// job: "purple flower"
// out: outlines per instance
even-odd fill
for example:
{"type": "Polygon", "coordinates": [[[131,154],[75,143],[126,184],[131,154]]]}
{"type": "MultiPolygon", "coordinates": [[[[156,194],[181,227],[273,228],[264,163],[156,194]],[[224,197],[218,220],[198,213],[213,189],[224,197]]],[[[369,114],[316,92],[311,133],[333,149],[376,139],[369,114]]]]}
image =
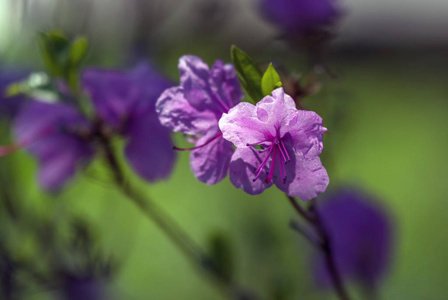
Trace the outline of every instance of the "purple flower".
{"type": "Polygon", "coordinates": [[[158,121],[155,109],[155,102],[160,93],[172,84],[156,73],[148,64],[141,64],[129,72],[90,69],[84,72],[82,80],[84,87],[92,100],[95,112],[95,120],[89,120],[80,113],[75,106],[68,103],[44,103],[36,101],[31,101],[16,118],[13,129],[17,144],[7,147],[0,147],[0,156],[8,154],[20,148],[26,147],[39,161],[40,166],[39,175],[40,184],[47,190],[58,190],[75,174],[78,166],[89,161],[93,156],[99,139],[109,138],[113,135],[121,135],[127,139],[125,150],[125,156],[136,173],[148,181],[154,181],[168,177],[174,165],[175,158],[170,137],[170,131],[161,125],[158,121]]]}
{"type": "Polygon", "coordinates": [[[233,153],[232,144],[222,138],[222,134],[218,126],[218,122],[223,113],[227,113],[231,108],[240,102],[243,97],[235,71],[231,64],[225,64],[218,59],[210,70],[206,63],[196,56],[187,55],[180,58],[179,63],[180,77],[180,86],[173,87],[164,91],[157,101],[156,108],[161,123],[173,131],[180,132],[193,137],[196,147],[187,149],[175,148],[179,150],[191,150],[190,161],[191,169],[198,180],[207,184],[215,184],[222,180],[228,173],[230,159],[233,153]]]}
{"type": "Polygon", "coordinates": [[[272,96],[265,96],[256,106],[245,102],[239,104],[223,115],[219,122],[219,126],[225,139],[233,143],[237,148],[230,165],[230,180],[237,187],[252,195],[259,194],[274,183],[280,189],[291,196],[297,196],[304,200],[310,200],[325,190],[329,182],[327,173],[318,156],[323,150],[322,134],[328,130],[322,126],[322,119],[315,113],[311,111],[297,110],[293,99],[284,93],[282,87],[272,91],[272,96]]]}
{"type": "Polygon", "coordinates": [[[91,98],[97,115],[107,129],[115,133],[121,134],[128,140],[125,149],[125,155],[135,172],[147,181],[154,181],[167,178],[171,172],[175,161],[175,154],[172,150],[172,144],[170,136],[170,131],[159,123],[155,109],[155,102],[162,91],[171,86],[170,82],[160,75],[146,63],[141,63],[129,72],[95,69],[88,69],[83,74],[82,80],[83,86],[91,98]]]}
{"type": "Polygon", "coordinates": [[[14,121],[13,130],[18,147],[26,147],[39,161],[39,182],[43,188],[51,190],[56,190],[62,187],[66,181],[74,175],[78,165],[89,160],[93,154],[92,146],[82,137],[91,131],[91,126],[87,119],[80,115],[75,108],[67,104],[52,104],[34,101],[30,101],[28,105],[22,110],[14,121]]]}
{"type": "Polygon", "coordinates": [[[63,277],[62,288],[59,292],[61,300],[95,300],[108,299],[109,297],[106,292],[106,289],[103,282],[96,278],[71,276],[68,274],[63,277]]]}
{"type": "Polygon", "coordinates": [[[260,5],[261,12],[268,20],[277,25],[286,36],[301,36],[317,30],[319,30],[332,24],[338,19],[340,13],[335,4],[336,0],[261,0],[260,5]]]}
{"type": "MultiPolygon", "coordinates": [[[[349,189],[341,189],[327,198],[319,209],[321,219],[330,236],[332,249],[338,270],[345,279],[352,279],[360,282],[371,289],[375,288],[387,269],[391,258],[392,242],[392,224],[383,210],[373,202],[370,196],[360,191],[349,189]]],[[[326,266],[324,257],[320,255],[315,259],[314,270],[317,281],[321,286],[331,286],[331,281],[326,266]]]]}

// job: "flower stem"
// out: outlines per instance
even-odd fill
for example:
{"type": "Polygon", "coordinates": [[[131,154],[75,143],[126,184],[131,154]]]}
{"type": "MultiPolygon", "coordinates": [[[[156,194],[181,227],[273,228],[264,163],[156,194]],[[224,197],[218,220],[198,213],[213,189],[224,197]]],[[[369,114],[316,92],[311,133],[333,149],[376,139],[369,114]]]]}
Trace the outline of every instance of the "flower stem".
{"type": "Polygon", "coordinates": [[[102,137],[100,141],[108,166],[112,172],[114,181],[120,191],[132,201],[148,219],[155,223],[158,227],[173,243],[199,270],[204,271],[217,286],[226,298],[240,300],[254,300],[258,299],[255,295],[239,286],[230,278],[221,272],[217,266],[213,258],[211,257],[197,244],[194,241],[182,227],[170,217],[148,197],[134,188],[125,180],[123,171],[108,138],[102,137]]]}
{"type": "MultiPolygon", "coordinates": [[[[323,223],[318,210],[316,206],[312,205],[308,210],[303,209],[295,198],[287,195],[288,199],[300,216],[304,218],[316,231],[319,237],[320,242],[317,244],[325,257],[327,268],[334,287],[338,296],[342,300],[350,300],[349,295],[345,287],[341,276],[336,266],[334,254],[332,250],[331,243],[331,239],[329,235],[328,231],[323,223]]],[[[300,233],[302,231],[295,230],[300,233]]],[[[304,236],[308,239],[310,237],[304,236]]]]}

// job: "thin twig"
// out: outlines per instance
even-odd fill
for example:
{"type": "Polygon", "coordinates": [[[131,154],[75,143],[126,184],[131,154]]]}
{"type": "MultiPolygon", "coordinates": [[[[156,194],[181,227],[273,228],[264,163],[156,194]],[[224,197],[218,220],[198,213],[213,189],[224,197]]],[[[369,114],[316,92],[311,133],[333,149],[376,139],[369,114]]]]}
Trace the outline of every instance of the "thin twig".
{"type": "Polygon", "coordinates": [[[191,262],[201,270],[205,270],[207,274],[212,275],[211,279],[217,284],[224,296],[231,299],[244,300],[254,300],[259,299],[253,293],[244,289],[234,282],[227,276],[221,273],[213,259],[198,245],[194,241],[181,226],[170,217],[150,199],[132,187],[124,178],[124,173],[108,139],[103,137],[100,141],[109,167],[113,174],[114,180],[120,191],[132,201],[144,214],[148,218],[156,224],[159,228],[191,262]]]}
{"type": "MultiPolygon", "coordinates": [[[[341,276],[336,266],[334,255],[331,245],[331,239],[315,205],[311,206],[309,210],[304,210],[296,200],[295,198],[287,195],[287,197],[295,209],[310,225],[314,227],[321,240],[320,249],[323,253],[325,257],[327,267],[334,287],[338,296],[342,300],[351,300],[345,287],[341,276]]],[[[300,231],[297,231],[305,236],[305,238],[309,239],[307,235],[300,231]]]]}
{"type": "Polygon", "coordinates": [[[290,223],[290,227],[294,230],[305,237],[311,244],[319,249],[321,249],[322,245],[322,241],[321,241],[311,233],[300,225],[299,223],[293,220],[291,220],[290,223]]]}

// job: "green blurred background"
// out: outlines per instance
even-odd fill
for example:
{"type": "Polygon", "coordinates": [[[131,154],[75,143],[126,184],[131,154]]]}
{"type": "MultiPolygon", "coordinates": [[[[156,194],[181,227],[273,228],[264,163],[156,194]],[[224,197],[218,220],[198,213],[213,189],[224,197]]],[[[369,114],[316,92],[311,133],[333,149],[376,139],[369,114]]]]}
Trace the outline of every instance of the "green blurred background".
{"type": "MultiPolygon", "coordinates": [[[[448,135],[446,120],[448,109],[448,36],[438,32],[447,27],[440,15],[448,16],[448,10],[436,12],[447,6],[435,0],[427,10],[409,4],[409,24],[403,21],[401,9],[408,1],[396,1],[396,14],[372,15],[364,20],[355,13],[366,14],[367,1],[345,4],[347,15],[328,59],[328,66],[338,75],[337,79],[323,79],[322,91],[304,101],[307,108],[319,112],[330,132],[324,138],[325,148],[322,158],[330,176],[330,189],[346,184],[360,187],[378,198],[393,220],[395,246],[392,263],[380,289],[380,299],[448,299],[448,239],[447,196],[448,135]],[[403,34],[415,22],[432,15],[436,21],[421,22],[423,28],[410,38],[403,34]],[[364,25],[367,33],[361,34],[364,25]]],[[[0,5],[0,57],[2,65],[16,65],[29,70],[42,70],[35,38],[37,30],[59,28],[72,35],[83,34],[90,39],[90,51],[86,65],[126,67],[138,49],[174,81],[178,81],[177,60],[186,53],[202,56],[209,64],[219,58],[230,62],[229,45],[236,44],[261,62],[273,61],[293,72],[303,72],[308,69],[304,57],[277,39],[275,30],[257,14],[254,1],[185,1],[2,1],[0,5]]],[[[196,181],[189,168],[188,153],[180,153],[174,173],[169,181],[148,185],[127,170],[128,176],[187,230],[197,242],[206,247],[215,235],[224,236],[232,252],[233,268],[239,282],[265,295],[283,292],[289,295],[281,299],[333,299],[332,293],[317,290],[311,277],[310,260],[313,248],[287,226],[295,214],[282,194],[273,188],[258,196],[250,196],[232,186],[228,179],[215,186],[208,186],[196,181]]],[[[23,150],[1,160],[1,167],[7,170],[19,198],[30,212],[63,223],[64,217],[74,213],[83,217],[94,226],[98,242],[104,251],[120,262],[116,276],[103,283],[114,299],[221,299],[221,294],[191,265],[154,224],[145,219],[139,210],[114,188],[99,160],[82,173],[59,195],[46,194],[36,185],[36,161],[23,150]]],[[[57,292],[34,289],[25,299],[52,299],[57,292]]],[[[20,252],[33,252],[34,245],[21,235],[15,242],[20,252]]],[[[3,144],[10,142],[7,123],[3,122],[1,140],[3,144]]],[[[374,13],[380,12],[385,2],[378,2],[374,13]]],[[[180,136],[175,136],[176,144],[185,145],[180,136]]]]}

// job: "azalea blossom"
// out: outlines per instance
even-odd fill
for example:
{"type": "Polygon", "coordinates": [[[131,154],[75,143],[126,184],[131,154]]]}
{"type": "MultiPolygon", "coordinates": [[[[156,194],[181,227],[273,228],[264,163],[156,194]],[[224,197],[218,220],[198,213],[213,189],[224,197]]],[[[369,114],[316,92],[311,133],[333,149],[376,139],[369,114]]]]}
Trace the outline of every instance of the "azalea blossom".
{"type": "Polygon", "coordinates": [[[167,178],[172,170],[176,156],[172,149],[172,143],[169,130],[158,123],[155,107],[156,98],[167,88],[173,84],[158,73],[147,63],[141,63],[128,72],[123,72],[105,69],[87,69],[83,74],[82,79],[83,87],[91,99],[103,130],[124,136],[127,140],[124,152],[128,161],[136,173],[146,180],[151,182],[167,178]]]}
{"type": "Polygon", "coordinates": [[[92,145],[87,139],[92,129],[90,122],[78,112],[74,106],[68,104],[58,103],[45,103],[37,101],[30,101],[28,105],[22,110],[14,121],[13,131],[16,141],[16,149],[24,147],[39,160],[39,183],[45,189],[52,190],[56,190],[62,187],[68,179],[74,175],[78,166],[89,161],[92,157],[94,152],[92,145]]]}
{"type": "MultiPolygon", "coordinates": [[[[392,240],[392,225],[388,216],[383,209],[374,202],[371,196],[359,190],[348,188],[338,189],[324,200],[319,208],[319,215],[331,239],[331,246],[338,270],[345,279],[355,280],[366,286],[370,290],[375,288],[384,276],[390,264],[393,245],[392,240]]],[[[314,273],[318,284],[325,287],[331,286],[331,280],[326,266],[325,259],[322,255],[316,255],[314,262],[314,273]]]]}
{"type": "Polygon", "coordinates": [[[199,57],[191,55],[185,55],[179,59],[180,85],[165,90],[157,101],[156,108],[161,124],[177,132],[181,132],[190,136],[189,140],[195,142],[195,147],[186,149],[174,148],[178,150],[191,150],[190,161],[190,167],[197,179],[207,184],[215,184],[221,181],[228,173],[230,160],[233,153],[232,144],[224,139],[218,125],[219,119],[233,107],[240,102],[243,96],[233,65],[217,60],[211,68],[199,57]]]}
{"type": "Polygon", "coordinates": [[[25,148],[38,158],[40,166],[39,173],[39,181],[43,188],[50,190],[57,190],[64,186],[67,181],[73,177],[78,167],[85,164],[91,160],[101,139],[109,138],[115,135],[121,135],[127,140],[124,152],[129,163],[136,173],[146,180],[153,181],[163,179],[168,177],[174,165],[175,158],[170,137],[170,131],[159,123],[155,111],[155,101],[162,91],[172,84],[157,73],[147,64],[143,63],[128,72],[100,69],[87,69],[82,76],[82,86],[92,102],[94,110],[94,118],[90,119],[83,115],[75,104],[68,101],[57,103],[47,103],[31,100],[14,121],[13,130],[16,142],[13,146],[0,147],[0,155],[5,155],[21,148],[25,148]]]}
{"type": "Polygon", "coordinates": [[[296,109],[293,99],[284,93],[282,87],[272,91],[272,96],[266,96],[255,105],[246,102],[240,103],[223,115],[219,122],[219,127],[223,134],[223,138],[233,143],[237,149],[232,159],[230,167],[230,180],[237,187],[252,195],[259,194],[274,183],[279,189],[291,196],[297,196],[304,200],[310,200],[326,190],[329,180],[327,173],[318,156],[323,150],[322,134],[328,130],[322,126],[322,120],[315,112],[296,109]]]}

